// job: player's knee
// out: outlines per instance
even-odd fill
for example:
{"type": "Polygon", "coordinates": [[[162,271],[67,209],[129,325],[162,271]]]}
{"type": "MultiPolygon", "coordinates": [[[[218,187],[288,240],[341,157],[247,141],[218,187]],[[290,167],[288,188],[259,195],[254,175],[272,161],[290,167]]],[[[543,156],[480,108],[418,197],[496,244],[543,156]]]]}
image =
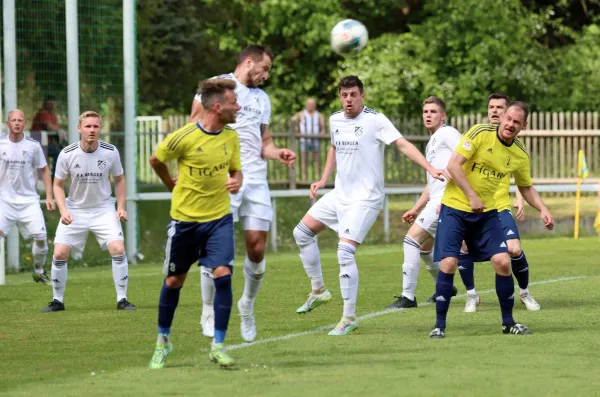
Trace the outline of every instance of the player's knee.
{"type": "Polygon", "coordinates": [[[121,256],[125,254],[125,249],[124,245],[122,241],[116,241],[108,244],[108,250],[110,255],[113,256],[121,256]]]}
{"type": "Polygon", "coordinates": [[[517,257],[521,255],[522,251],[519,240],[515,239],[514,239],[507,241],[507,246],[508,252],[511,257],[517,257]]]}
{"type": "Polygon", "coordinates": [[[442,259],[440,266],[440,270],[445,273],[449,274],[453,274],[456,272],[458,265],[458,259],[453,257],[446,257],[442,259]]]}
{"type": "Polygon", "coordinates": [[[231,275],[231,268],[227,266],[217,266],[213,271],[213,279],[217,279],[226,276],[231,275]]]}
{"type": "Polygon", "coordinates": [[[5,236],[4,232],[0,230],[0,238],[4,238],[5,236]]]}
{"type": "Polygon", "coordinates": [[[315,241],[315,234],[306,226],[301,222],[293,229],[293,236],[297,245],[301,247],[307,246],[315,241]]]}
{"type": "Polygon", "coordinates": [[[266,246],[267,233],[260,231],[246,231],[245,236],[246,249],[249,259],[254,262],[258,263],[264,258],[264,254],[266,246]]]}
{"type": "Polygon", "coordinates": [[[182,287],[185,280],[186,275],[174,275],[170,276],[165,277],[165,285],[170,289],[175,289],[180,288],[182,287]]]}
{"type": "Polygon", "coordinates": [[[68,260],[71,250],[69,246],[62,244],[58,244],[54,246],[54,250],[53,257],[56,260],[60,261],[64,261],[68,260]]]}
{"type": "Polygon", "coordinates": [[[338,262],[340,266],[347,266],[352,265],[356,263],[355,258],[355,248],[349,244],[341,243],[338,246],[337,254],[338,258],[338,262]]]}
{"type": "Polygon", "coordinates": [[[500,254],[496,254],[491,258],[491,262],[497,274],[506,276],[511,274],[511,263],[510,256],[505,253],[500,254]]]}

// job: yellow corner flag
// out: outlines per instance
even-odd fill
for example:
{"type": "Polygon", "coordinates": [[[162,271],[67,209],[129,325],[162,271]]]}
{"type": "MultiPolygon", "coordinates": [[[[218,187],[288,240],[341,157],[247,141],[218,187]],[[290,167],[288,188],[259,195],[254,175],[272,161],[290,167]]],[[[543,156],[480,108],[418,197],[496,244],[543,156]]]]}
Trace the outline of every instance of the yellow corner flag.
{"type": "Polygon", "coordinates": [[[594,227],[598,235],[600,235],[600,209],[599,209],[596,215],[596,217],[594,223],[594,227]]]}
{"type": "Polygon", "coordinates": [[[578,155],[577,178],[576,203],[575,213],[574,230],[574,239],[578,239],[579,231],[580,205],[580,190],[581,184],[583,179],[587,178],[589,174],[586,158],[583,150],[579,150],[578,155]]]}
{"type": "Polygon", "coordinates": [[[583,150],[579,150],[578,161],[578,174],[577,172],[578,177],[584,179],[588,177],[589,173],[588,167],[585,155],[583,150]]]}

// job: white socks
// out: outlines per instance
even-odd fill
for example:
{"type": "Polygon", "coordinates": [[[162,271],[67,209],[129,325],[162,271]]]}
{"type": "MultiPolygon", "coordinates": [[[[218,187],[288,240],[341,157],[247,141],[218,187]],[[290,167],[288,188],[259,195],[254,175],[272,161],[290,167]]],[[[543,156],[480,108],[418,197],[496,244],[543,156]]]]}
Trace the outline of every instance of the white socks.
{"type": "Polygon", "coordinates": [[[213,277],[213,269],[202,266],[200,268],[200,281],[202,298],[203,306],[203,312],[209,313],[214,311],[213,304],[215,292],[215,289],[213,277]]]}
{"type": "Polygon", "coordinates": [[[433,257],[433,251],[422,251],[420,252],[421,258],[424,262],[427,270],[434,280],[436,280],[440,269],[441,262],[434,262],[433,257]]]}
{"type": "Polygon", "coordinates": [[[356,316],[356,303],[357,299],[359,275],[357,266],[355,260],[355,254],[356,248],[351,244],[344,242],[339,242],[337,251],[340,268],[339,278],[340,282],[340,288],[343,301],[343,317],[354,319],[356,316]]]}
{"type": "Polygon", "coordinates": [[[45,238],[42,240],[34,240],[32,247],[32,254],[35,274],[40,275],[44,273],[43,267],[46,261],[48,249],[47,240],[45,238]]]}
{"type": "Polygon", "coordinates": [[[263,280],[266,267],[266,260],[264,259],[259,263],[255,263],[250,260],[246,254],[244,265],[245,286],[241,301],[242,299],[242,305],[246,311],[253,312],[253,308],[254,302],[259,291],[263,280]]]}
{"type": "Polygon", "coordinates": [[[51,272],[51,276],[53,284],[53,299],[62,302],[64,301],[64,292],[65,290],[68,272],[67,265],[67,260],[57,260],[53,258],[52,263],[51,272]]]}
{"type": "Polygon", "coordinates": [[[415,291],[417,286],[419,270],[420,270],[420,261],[421,257],[420,244],[407,235],[404,239],[404,262],[402,266],[403,272],[402,283],[403,281],[403,290],[402,295],[411,300],[415,300],[415,291]]]}
{"type": "Polygon", "coordinates": [[[320,252],[315,238],[315,234],[301,222],[295,227],[293,234],[294,238],[299,248],[301,261],[306,272],[311,281],[311,287],[313,291],[319,290],[324,287],[324,282],[322,274],[322,270],[320,260],[320,252]]]}
{"type": "Polygon", "coordinates": [[[121,254],[123,255],[112,256],[112,267],[113,279],[116,291],[117,297],[117,302],[123,299],[127,299],[128,277],[128,262],[127,258],[126,253],[121,254]]]}

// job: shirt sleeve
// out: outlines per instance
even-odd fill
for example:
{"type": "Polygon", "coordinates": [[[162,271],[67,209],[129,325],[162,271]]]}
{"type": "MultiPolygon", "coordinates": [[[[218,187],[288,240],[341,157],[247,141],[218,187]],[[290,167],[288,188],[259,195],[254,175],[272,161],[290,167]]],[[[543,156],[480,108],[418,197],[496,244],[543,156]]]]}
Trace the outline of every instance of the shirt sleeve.
{"type": "Polygon", "coordinates": [[[474,138],[470,138],[471,133],[477,129],[480,125],[475,125],[466,133],[462,137],[459,141],[458,145],[454,150],[468,160],[475,154],[479,145],[479,142],[484,134],[476,134],[474,138]]]}
{"type": "Polygon", "coordinates": [[[270,100],[266,92],[263,96],[264,101],[265,99],[265,104],[261,119],[261,124],[265,124],[268,125],[270,124],[271,110],[271,105],[270,100]]]}
{"type": "Polygon", "coordinates": [[[182,157],[184,155],[186,142],[185,138],[186,134],[189,130],[188,126],[184,126],[184,127],[174,132],[166,137],[158,146],[155,152],[155,156],[163,163],[182,157]]]}
{"type": "Polygon", "coordinates": [[[234,132],[233,145],[233,149],[229,170],[232,171],[241,171],[241,162],[240,147],[238,134],[234,132]]]}
{"type": "Polygon", "coordinates": [[[530,165],[529,157],[528,156],[523,165],[513,172],[514,179],[517,186],[528,187],[533,185],[531,178],[530,165]]]}
{"type": "Polygon", "coordinates": [[[400,133],[387,117],[382,114],[377,114],[377,121],[376,138],[387,145],[389,145],[398,139],[403,137],[400,133]]]}
{"type": "Polygon", "coordinates": [[[55,173],[55,177],[60,178],[58,179],[66,180],[69,174],[68,163],[67,155],[62,151],[61,151],[56,161],[55,173]]]}
{"type": "Polygon", "coordinates": [[[34,168],[39,169],[41,169],[47,166],[47,162],[41,145],[39,144],[35,144],[36,148],[34,154],[34,159],[33,164],[34,168]]]}
{"type": "Polygon", "coordinates": [[[446,145],[450,150],[454,151],[457,147],[461,138],[460,134],[456,129],[452,128],[448,128],[445,139],[445,143],[446,145]]]}
{"type": "Polygon", "coordinates": [[[114,159],[110,172],[113,177],[115,177],[123,175],[124,171],[121,162],[119,151],[115,148],[114,155],[114,159]]]}

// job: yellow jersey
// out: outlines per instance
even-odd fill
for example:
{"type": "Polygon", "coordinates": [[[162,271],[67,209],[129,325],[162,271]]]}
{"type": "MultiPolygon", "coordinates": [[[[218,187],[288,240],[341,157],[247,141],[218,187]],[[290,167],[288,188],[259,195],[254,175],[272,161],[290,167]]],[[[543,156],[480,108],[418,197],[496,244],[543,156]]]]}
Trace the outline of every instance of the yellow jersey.
{"type": "Polygon", "coordinates": [[[494,196],[495,204],[496,202],[496,207],[499,212],[506,210],[512,210],[512,202],[510,196],[510,174],[509,178],[503,179],[499,186],[494,196]]]}
{"type": "MultiPolygon", "coordinates": [[[[497,135],[498,126],[483,124],[479,124],[472,127],[461,139],[455,151],[467,159],[462,167],[470,185],[486,207],[484,211],[489,211],[497,208],[495,196],[503,183],[509,186],[511,173],[513,174],[517,185],[526,187],[532,185],[530,170],[529,158],[522,142],[516,138],[511,145],[506,145],[497,135]]],[[[468,199],[463,192],[453,181],[449,181],[441,202],[446,206],[467,212],[472,212],[468,199]]]]}
{"type": "Polygon", "coordinates": [[[209,132],[204,130],[199,123],[189,123],[166,137],[156,150],[155,155],[163,163],[176,159],[178,166],[178,180],[172,193],[171,208],[170,214],[173,219],[186,222],[206,222],[218,219],[230,213],[230,199],[226,186],[230,171],[241,171],[239,138],[236,132],[228,126],[218,132],[209,132]]]}

